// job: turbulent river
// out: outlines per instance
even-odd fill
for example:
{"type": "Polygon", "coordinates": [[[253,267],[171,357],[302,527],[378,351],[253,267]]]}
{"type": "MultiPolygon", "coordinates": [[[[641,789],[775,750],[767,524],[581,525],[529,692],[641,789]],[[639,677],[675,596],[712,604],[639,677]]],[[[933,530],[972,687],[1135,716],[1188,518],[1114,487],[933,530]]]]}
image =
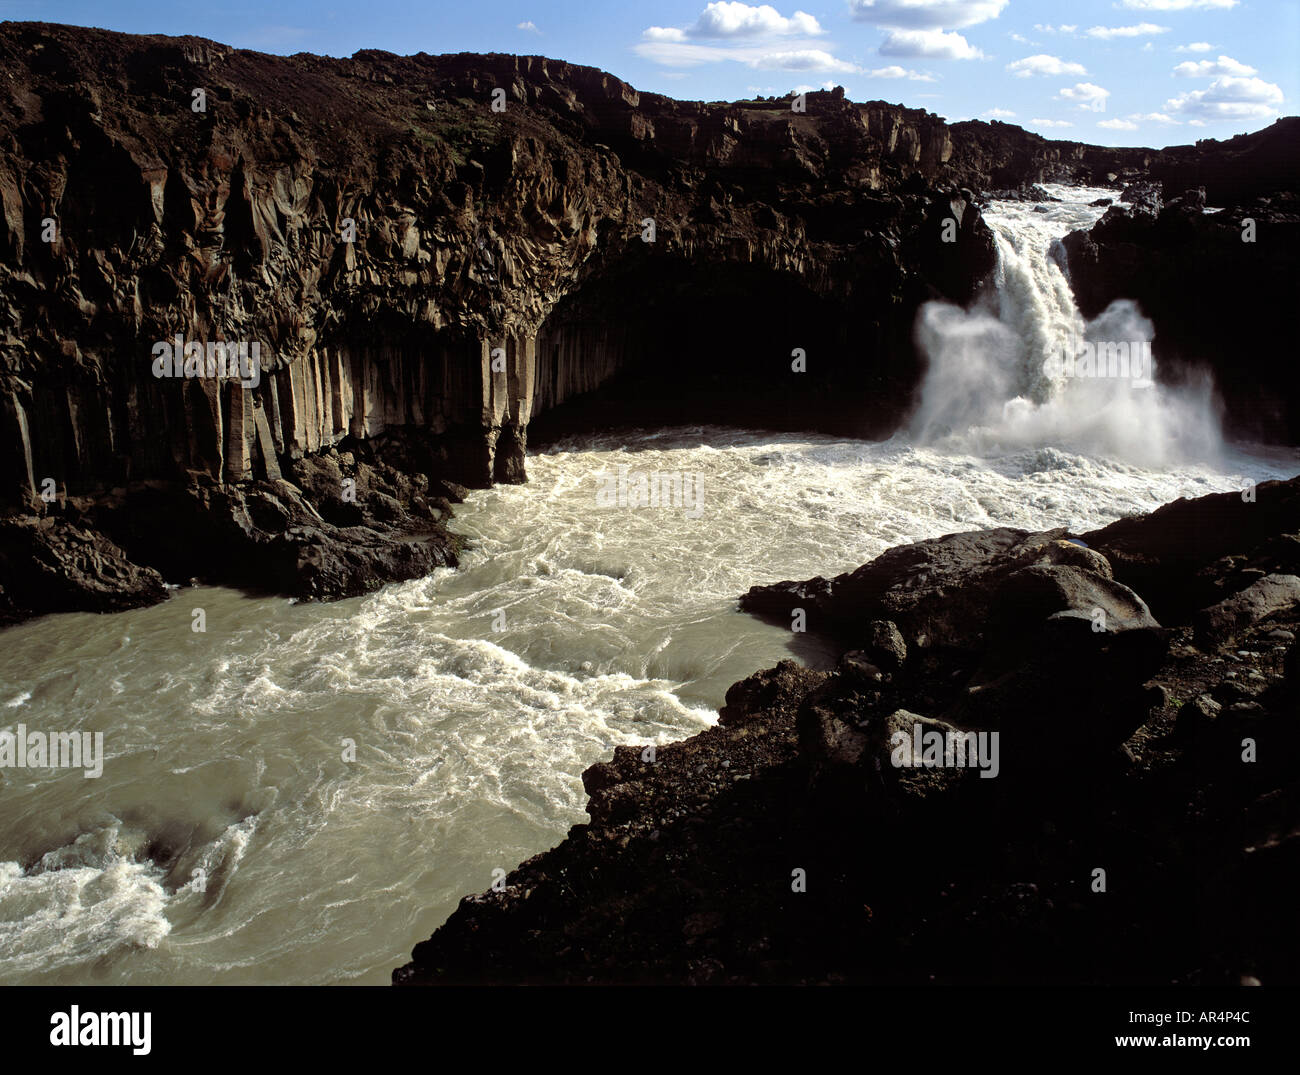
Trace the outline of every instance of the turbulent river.
{"type": "Polygon", "coordinates": [[[179,588],[165,605],[110,616],[52,615],[0,634],[0,730],[103,732],[105,764],[95,780],[76,770],[0,770],[0,983],[382,983],[467,895],[558,840],[585,815],[580,772],[619,745],[675,741],[711,724],[730,684],[787,656],[823,666],[831,657],[807,637],[736,612],[736,597],[751,585],[846,570],[901,542],[990,525],[1091,527],[1169,501],[1297,473],[1296,453],[1221,445],[1206,395],[1063,374],[1042,357],[1055,340],[1150,339],[1139,311],[1121,304],[1088,327],[1077,318],[1053,240],[1101,215],[1086,203],[1111,191],[1049,188],[1063,200],[1036,214],[1031,203],[998,203],[986,213],[1001,254],[997,294],[971,314],[937,303],[925,308],[917,326],[932,363],[912,428],[883,444],[710,427],[571,438],[529,459],[529,484],[477,492],[458,510],[455,527],[474,542],[461,567],[336,604],[304,605],[214,588],[179,588]],[[603,496],[620,477],[633,490],[639,476],[677,476],[689,496],[659,507],[635,507],[603,496]],[[207,632],[190,629],[201,607],[207,632]]]}

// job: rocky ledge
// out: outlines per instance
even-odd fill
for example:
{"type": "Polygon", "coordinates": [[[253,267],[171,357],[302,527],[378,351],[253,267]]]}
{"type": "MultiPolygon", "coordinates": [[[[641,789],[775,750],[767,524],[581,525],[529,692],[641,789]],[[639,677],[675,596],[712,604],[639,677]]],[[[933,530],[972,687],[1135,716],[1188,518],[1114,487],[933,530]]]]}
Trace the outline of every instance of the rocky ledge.
{"type": "MultiPolygon", "coordinates": [[[[159,603],[169,595],[167,581],[232,585],[256,592],[284,594],[306,601],[360,596],[391,582],[423,577],[439,566],[456,566],[463,539],[446,529],[453,505],[466,490],[446,480],[434,486],[415,466],[405,471],[377,460],[371,444],[362,441],[349,450],[330,449],[288,462],[285,478],[276,467],[268,478],[227,484],[196,473],[186,482],[146,481],[84,497],[59,496],[43,514],[0,516],[0,626],[48,612],[109,612],[159,603]]],[[[404,456],[387,437],[391,455],[404,456]]]]}
{"type": "Polygon", "coordinates": [[[591,820],[505,878],[504,889],[470,897],[394,976],[394,983],[1070,983],[1295,984],[1300,963],[1300,932],[1291,903],[1300,866],[1300,788],[1293,762],[1300,739],[1300,483],[1300,478],[1169,505],[1083,535],[1006,529],[954,535],[900,547],[841,577],[751,589],[743,607],[786,621],[802,608],[809,628],[838,638],[845,651],[835,672],[813,672],[787,661],[733,686],[715,728],[653,752],[625,747],[584,774],[591,820]],[[948,755],[929,751],[939,744],[961,744],[948,755]]]}

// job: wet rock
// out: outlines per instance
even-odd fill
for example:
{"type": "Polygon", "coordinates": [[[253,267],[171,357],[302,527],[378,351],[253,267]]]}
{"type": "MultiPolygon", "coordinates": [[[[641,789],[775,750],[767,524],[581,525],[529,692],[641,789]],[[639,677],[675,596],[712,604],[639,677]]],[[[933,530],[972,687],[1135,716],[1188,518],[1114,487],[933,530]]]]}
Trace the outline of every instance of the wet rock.
{"type": "MultiPolygon", "coordinates": [[[[1300,745],[1300,722],[1286,683],[1243,689],[1187,641],[1194,608],[1157,626],[1141,591],[1110,578],[1106,554],[1020,531],[904,547],[824,585],[822,613],[842,616],[846,637],[864,638],[882,603],[917,616],[888,617],[904,636],[924,621],[961,645],[920,647],[889,676],[853,674],[874,663],[863,649],[846,655],[837,674],[810,673],[787,661],[732,686],[718,726],[660,750],[653,765],[623,746],[586,774],[593,822],[510,875],[507,893],[469,899],[393,976],[397,983],[513,981],[552,982],[903,983],[1048,980],[1098,983],[1139,980],[1223,983],[1248,966],[1264,980],[1285,979],[1295,964],[1290,893],[1297,795],[1292,762],[1300,745]],[[967,766],[894,764],[896,750],[908,745],[914,761],[918,731],[950,742],[959,734],[998,733],[998,778],[986,780],[967,766]],[[1101,902],[1081,895],[1080,854],[1104,847],[1108,874],[1132,886],[1101,902]],[[965,606],[990,608],[1001,593],[998,639],[982,636],[965,606]],[[1105,603],[1117,629],[1093,632],[1088,602],[1105,603]],[[1173,717],[1170,697],[1190,699],[1173,717]],[[865,603],[849,602],[855,584],[865,603]]],[[[1255,525],[1272,511],[1234,516],[1209,496],[1172,512],[1184,525],[1197,511],[1223,526],[1196,549],[1173,543],[1169,566],[1146,562],[1154,580],[1216,564],[1207,586],[1250,561],[1270,537],[1255,525]]],[[[1114,549],[1150,557],[1170,535],[1170,515],[1156,512],[1109,532],[1114,549]]],[[[1260,659],[1252,636],[1238,679],[1260,659]]],[[[1297,672],[1294,644],[1286,657],[1288,683],[1297,672]]],[[[1275,504],[1298,479],[1268,493],[1275,504]]],[[[1277,615],[1292,630],[1300,611],[1277,615]]]]}
{"type": "Polygon", "coordinates": [[[1197,641],[1203,646],[1223,645],[1245,630],[1278,613],[1289,612],[1300,606],[1300,577],[1293,575],[1267,575],[1240,592],[1197,614],[1194,622],[1197,641]]]}
{"type": "Polygon", "coordinates": [[[907,648],[902,636],[895,624],[886,620],[876,620],[869,624],[866,650],[871,659],[882,668],[889,672],[895,672],[905,664],[907,657],[907,648]]]}
{"type": "Polygon", "coordinates": [[[0,520],[0,623],[16,621],[41,612],[108,612],[155,604],[166,599],[167,592],[162,576],[155,570],[130,561],[125,551],[101,534],[75,525],[63,518],[20,517],[0,520]]]}

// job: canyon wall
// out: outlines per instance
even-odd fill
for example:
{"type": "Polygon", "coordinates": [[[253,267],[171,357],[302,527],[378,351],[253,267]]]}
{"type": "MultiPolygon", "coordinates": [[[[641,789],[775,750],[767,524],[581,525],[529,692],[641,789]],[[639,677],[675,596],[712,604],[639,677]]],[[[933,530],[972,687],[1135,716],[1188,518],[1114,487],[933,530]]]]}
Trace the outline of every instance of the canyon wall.
{"type": "MultiPolygon", "coordinates": [[[[28,506],[46,478],[71,495],[196,472],[229,482],[270,474],[274,461],[400,426],[427,433],[447,477],[473,485],[521,478],[529,415],[596,387],[645,355],[608,306],[576,314],[586,286],[637,268],[645,306],[686,266],[722,272],[753,268],[839,302],[843,320],[887,321],[904,306],[889,342],[906,342],[909,279],[938,239],[917,234],[928,219],[918,195],[935,185],[1035,179],[1083,159],[1081,148],[1019,133],[1014,151],[997,141],[969,161],[954,130],[927,112],[812,93],[802,114],[788,100],[701,105],[642,93],[602,72],[536,57],[358,54],[350,60],[259,55],[195,38],[138,37],[49,25],[8,23],[0,31],[0,57],[9,76],[0,90],[0,347],[5,357],[0,412],[7,459],[0,482],[10,507],[28,506]],[[263,374],[253,387],[218,378],[152,378],[153,345],[180,340],[258,343],[263,374]],[[645,219],[656,221],[654,243],[642,242],[645,219]]],[[[837,356],[834,370],[893,360],[887,353],[837,356]]],[[[1145,152],[1103,153],[1109,166],[1141,166],[1145,152]]]]}
{"type": "MultiPolygon", "coordinates": [[[[1049,141],[1006,124],[959,123],[886,102],[851,103],[840,91],[730,103],[685,102],[641,92],[602,71],[538,57],[359,53],[348,59],[267,56],[192,37],[137,36],[45,24],[0,24],[0,514],[13,518],[63,514],[89,534],[108,526],[106,516],[146,488],[179,496],[217,487],[246,537],[261,527],[229,491],[260,482],[279,506],[269,515],[309,519],[336,496],[312,468],[314,459],[386,497],[351,521],[392,522],[392,500],[425,522],[440,522],[457,486],[524,481],[529,424],[629,378],[657,421],[670,400],[695,400],[705,420],[746,424],[784,420],[859,436],[886,436],[905,416],[922,369],[911,334],[918,305],[935,296],[965,303],[994,269],[994,243],[976,205],[959,193],[1052,180],[1118,181],[1164,172],[1240,179],[1259,163],[1244,150],[1225,156],[1214,143],[1158,152],[1049,141]],[[204,368],[214,348],[226,344],[257,356],[255,370],[204,368]],[[164,344],[177,353],[178,377],[154,375],[164,344]],[[413,487],[378,475],[386,460],[419,479],[413,487]]],[[[118,525],[124,561],[155,556],[135,527],[118,525]]]]}

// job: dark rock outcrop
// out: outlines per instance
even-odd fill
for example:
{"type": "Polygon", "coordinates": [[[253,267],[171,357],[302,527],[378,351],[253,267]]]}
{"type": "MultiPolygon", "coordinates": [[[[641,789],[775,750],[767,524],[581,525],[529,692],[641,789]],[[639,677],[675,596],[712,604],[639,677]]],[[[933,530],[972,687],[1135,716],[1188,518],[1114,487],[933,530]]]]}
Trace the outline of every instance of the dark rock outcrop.
{"type": "Polygon", "coordinates": [[[684,378],[720,385],[733,420],[784,407],[804,423],[833,410],[857,432],[888,428],[918,373],[910,337],[912,312],[934,294],[964,301],[993,267],[993,242],[975,207],[948,192],[983,177],[955,160],[949,127],[929,113],[814,92],[801,113],[787,100],[705,106],[642,93],[602,72],[538,57],[358,54],[349,60],[259,55],[196,38],[139,37],[44,24],[6,23],[0,30],[0,329],[0,509],[33,518],[73,510],[79,526],[112,525],[128,558],[181,578],[201,576],[329,597],[455,559],[454,543],[434,525],[424,553],[402,540],[428,512],[382,490],[353,505],[334,473],[307,480],[300,462],[335,449],[387,465],[432,488],[522,481],[531,417],[645,369],[657,400],[690,398],[684,378]],[[243,533],[264,559],[238,579],[205,568],[203,543],[188,562],[162,555],[148,534],[123,522],[119,505],[172,497],[185,526],[243,533]],[[368,519],[379,538],[333,533],[311,517],[345,528],[368,519]],[[808,374],[790,369],[795,347],[809,357],[808,374]],[[226,371],[225,345],[245,359],[236,373],[226,371]],[[343,546],[363,537],[360,561],[343,546]]]}
{"type": "Polygon", "coordinates": [[[150,568],[143,568],[129,560],[123,550],[102,535],[60,518],[19,518],[0,520],[0,626],[40,613],[78,611],[107,612],[154,604],[167,598],[162,575],[150,568]]]}
{"type": "Polygon", "coordinates": [[[1291,316],[1300,298],[1300,182],[1287,189],[1281,176],[1272,194],[1206,213],[1206,200],[1220,207],[1203,186],[1163,199],[1158,183],[1127,189],[1121,197],[1090,230],[1073,232],[1064,238],[1070,282],[1081,312],[1091,319],[1117,298],[1134,299],[1155,325],[1154,354],[1161,378],[1172,383],[1196,379],[1209,370],[1224,402],[1227,431],[1232,435],[1294,443],[1300,440],[1300,376],[1284,341],[1292,335],[1291,316]]]}
{"type": "MultiPolygon", "coordinates": [[[[903,386],[915,372],[908,342],[915,305],[936,292],[961,302],[992,268],[993,246],[976,208],[946,192],[984,177],[956,156],[948,127],[936,116],[895,106],[851,104],[840,94],[810,93],[806,113],[784,100],[706,106],[643,93],[601,72],[539,57],[358,54],[349,60],[258,55],[195,38],[137,37],[41,24],[7,23],[0,32],[0,57],[11,76],[0,100],[7,140],[0,147],[0,287],[5,364],[0,431],[16,450],[0,480],[10,505],[29,502],[47,476],[74,496],[136,480],[174,480],[193,470],[232,483],[267,476],[287,459],[398,430],[421,439],[434,476],[473,485],[520,480],[531,417],[655,358],[673,374],[735,354],[789,396],[792,347],[811,355],[810,392],[827,397],[866,368],[903,386]],[[155,344],[258,343],[256,377],[156,378],[155,344]],[[950,216],[960,224],[954,243],[939,232],[950,216]],[[761,341],[771,369],[746,348],[761,341]],[[770,315],[748,330],[758,308],[770,315]]],[[[748,381],[734,389],[740,414],[748,381]]]]}
{"type": "Polygon", "coordinates": [[[1243,590],[1198,613],[1194,623],[1198,639],[1203,643],[1225,643],[1265,620],[1279,616],[1291,618],[1300,610],[1300,577],[1293,575],[1271,574],[1259,579],[1243,590]]]}

